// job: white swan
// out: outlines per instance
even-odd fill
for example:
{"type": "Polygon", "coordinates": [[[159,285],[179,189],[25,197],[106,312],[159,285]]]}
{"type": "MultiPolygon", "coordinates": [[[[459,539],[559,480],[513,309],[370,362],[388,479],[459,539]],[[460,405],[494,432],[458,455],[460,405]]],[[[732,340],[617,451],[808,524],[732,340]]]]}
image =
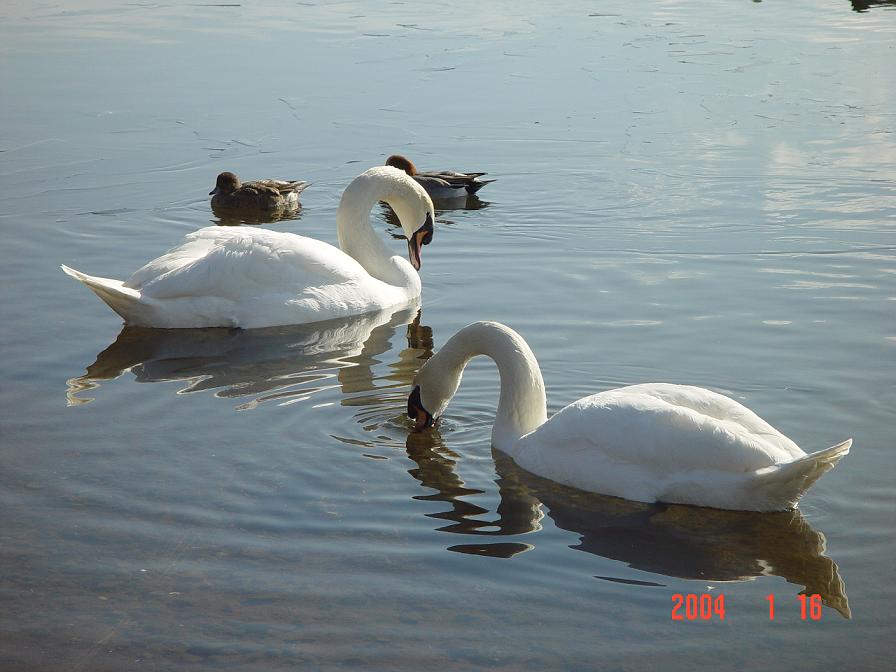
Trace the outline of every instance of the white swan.
{"type": "Polygon", "coordinates": [[[458,388],[464,367],[473,356],[485,355],[496,361],[502,385],[492,437],[493,445],[530,472],[576,488],[643,502],[659,501],[738,510],[768,511],[794,508],[806,489],[850,451],[851,438],[828,449],[807,455],[797,445],[741,404],[720,394],[697,387],[660,383],[650,383],[618,388],[582,398],[547,419],[545,390],[541,372],[533,353],[521,336],[506,326],[492,322],[478,322],[461,329],[418,371],[408,403],[408,415],[416,421],[417,430],[435,424],[458,388]]]}
{"type": "Polygon", "coordinates": [[[230,327],[252,328],[315,322],[365,313],[405,304],[420,296],[421,246],[432,241],[434,213],[432,201],[421,186],[399,169],[375,166],[357,177],[344,191],[337,213],[337,230],[340,249],[321,241],[293,234],[246,227],[208,227],[187,235],[185,243],[138,269],[127,282],[90,276],[62,265],[63,271],[83,282],[130,325],[167,328],[230,327]],[[369,221],[369,212],[378,201],[386,201],[398,216],[408,241],[410,262],[391,252],[375,233],[369,221]]]}

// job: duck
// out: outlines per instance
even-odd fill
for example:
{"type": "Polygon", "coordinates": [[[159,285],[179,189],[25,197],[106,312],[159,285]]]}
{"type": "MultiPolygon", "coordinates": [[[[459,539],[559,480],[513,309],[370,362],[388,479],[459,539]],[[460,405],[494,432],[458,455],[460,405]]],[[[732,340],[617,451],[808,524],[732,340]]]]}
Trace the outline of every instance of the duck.
{"type": "Polygon", "coordinates": [[[479,178],[487,173],[482,172],[468,173],[446,170],[441,171],[419,172],[412,161],[402,155],[396,155],[388,156],[385,165],[392,166],[404,171],[421,185],[432,198],[444,200],[456,198],[465,198],[469,195],[475,194],[485,185],[496,180],[480,180],[479,178]]]}
{"type": "Polygon", "coordinates": [[[475,322],[460,330],[417,371],[406,409],[418,432],[435,425],[459,387],[464,367],[474,356],[485,355],[496,362],[500,378],[500,396],[491,438],[494,448],[510,456],[517,465],[536,475],[581,490],[647,503],[663,502],[733,510],[776,511],[793,509],[811,485],[850,451],[851,439],[809,454],[742,404],[724,395],[699,387],[669,383],[644,383],[599,392],[569,404],[548,419],[546,408],[546,391],[539,365],[530,347],[517,332],[498,322],[475,322]]]}
{"type": "Polygon", "coordinates": [[[212,207],[218,209],[239,209],[265,211],[274,211],[296,209],[299,204],[299,194],[311,184],[307,181],[287,181],[267,179],[242,183],[237,175],[231,172],[222,172],[217,176],[215,188],[209,192],[212,207]]]}
{"type": "Polygon", "coordinates": [[[87,286],[129,325],[160,328],[200,328],[207,327],[256,328],[308,323],[363,314],[418,301],[421,293],[421,248],[433,240],[435,215],[432,201],[423,188],[401,170],[377,165],[355,178],[345,189],[335,217],[339,247],[311,238],[291,233],[244,227],[210,226],[188,234],[184,243],[143,266],[126,281],[88,275],[64,265],[61,269],[87,286]],[[378,201],[386,201],[397,214],[407,241],[409,260],[393,253],[374,231],[368,215],[378,201]]]}

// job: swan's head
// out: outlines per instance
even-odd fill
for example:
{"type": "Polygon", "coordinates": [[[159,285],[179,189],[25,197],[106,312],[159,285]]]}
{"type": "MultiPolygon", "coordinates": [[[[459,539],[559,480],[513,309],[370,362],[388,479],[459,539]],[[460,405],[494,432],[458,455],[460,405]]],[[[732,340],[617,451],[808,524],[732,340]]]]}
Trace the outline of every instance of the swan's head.
{"type": "Polygon", "coordinates": [[[386,166],[391,166],[403,171],[408,175],[412,177],[417,174],[416,168],[412,161],[402,155],[396,155],[398,154],[389,156],[385,163],[386,166]]]}
{"type": "Polygon", "coordinates": [[[413,383],[413,389],[408,399],[407,415],[414,420],[416,430],[421,430],[435,425],[444,412],[460,385],[462,369],[446,371],[437,352],[424,365],[417,374],[413,383]]]}
{"type": "Polygon", "coordinates": [[[222,172],[217,177],[215,188],[208,195],[224,195],[232,193],[238,190],[241,185],[239,178],[233,172],[222,172]]]}
{"type": "Polygon", "coordinates": [[[431,242],[434,231],[435,212],[432,201],[427,193],[416,181],[400,170],[393,168],[382,168],[389,173],[390,185],[379,198],[390,206],[397,215],[408,243],[409,260],[416,271],[421,268],[421,247],[431,242]]]}

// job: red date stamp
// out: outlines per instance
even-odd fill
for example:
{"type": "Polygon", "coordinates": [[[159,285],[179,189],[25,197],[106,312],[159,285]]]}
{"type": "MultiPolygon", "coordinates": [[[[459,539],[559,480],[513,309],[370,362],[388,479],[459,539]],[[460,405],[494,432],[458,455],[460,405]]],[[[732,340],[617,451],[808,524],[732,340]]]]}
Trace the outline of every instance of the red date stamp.
{"type": "Polygon", "coordinates": [[[705,593],[700,595],[692,594],[683,595],[679,594],[672,595],[673,606],[671,614],[672,620],[710,620],[714,617],[724,621],[725,615],[725,601],[724,594],[713,595],[705,593]]]}
{"type": "MultiPolygon", "coordinates": [[[[706,621],[715,619],[723,621],[726,615],[725,596],[721,593],[714,595],[705,592],[704,594],[673,594],[671,617],[673,621],[686,621],[702,620],[706,621]]],[[[822,615],[822,599],[820,594],[801,594],[797,596],[800,606],[800,616],[802,620],[819,621],[822,615]]],[[[775,619],[775,594],[768,594],[766,598],[768,605],[768,614],[770,622],[775,619]]]]}

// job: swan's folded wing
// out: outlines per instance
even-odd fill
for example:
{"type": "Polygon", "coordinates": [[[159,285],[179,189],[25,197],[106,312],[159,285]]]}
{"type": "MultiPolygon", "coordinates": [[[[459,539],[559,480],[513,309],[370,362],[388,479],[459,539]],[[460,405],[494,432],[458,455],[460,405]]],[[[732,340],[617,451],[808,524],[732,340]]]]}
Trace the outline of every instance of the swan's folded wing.
{"type": "Polygon", "coordinates": [[[146,298],[165,299],[184,297],[210,296],[240,301],[272,292],[296,296],[306,290],[351,282],[367,275],[360,264],[337,248],[318,240],[292,234],[256,229],[227,229],[220,227],[208,227],[188,235],[185,243],[138,270],[125,286],[138,288],[146,298]]]}
{"type": "Polygon", "coordinates": [[[744,405],[725,395],[703,388],[685,385],[665,383],[648,383],[621,388],[634,393],[645,393],[681,409],[691,411],[711,426],[714,420],[725,427],[735,427],[738,434],[746,434],[764,444],[764,450],[772,456],[777,463],[803,457],[806,453],[794,442],[744,405]]]}
{"type": "Polygon", "coordinates": [[[590,454],[615,465],[630,465],[647,470],[659,476],[683,470],[705,469],[736,473],[745,473],[804,455],[798,447],[756,415],[735,401],[707,390],[683,386],[650,384],[617,389],[583,398],[561,410],[539,429],[526,437],[526,444],[547,446],[566,453],[569,462],[576,462],[576,455],[590,454]]]}
{"type": "Polygon", "coordinates": [[[213,228],[220,228],[222,232],[228,230],[221,227],[208,227],[187,235],[185,242],[155,259],[150,261],[133,273],[129,279],[124,282],[124,286],[133,289],[141,290],[144,286],[169,272],[186,266],[207,254],[217,243],[215,236],[211,235],[201,235],[213,228]]]}

